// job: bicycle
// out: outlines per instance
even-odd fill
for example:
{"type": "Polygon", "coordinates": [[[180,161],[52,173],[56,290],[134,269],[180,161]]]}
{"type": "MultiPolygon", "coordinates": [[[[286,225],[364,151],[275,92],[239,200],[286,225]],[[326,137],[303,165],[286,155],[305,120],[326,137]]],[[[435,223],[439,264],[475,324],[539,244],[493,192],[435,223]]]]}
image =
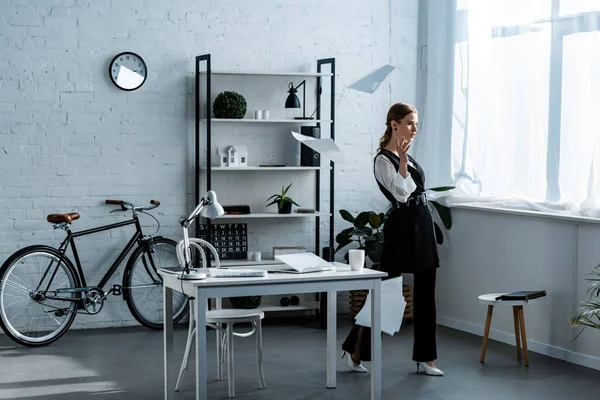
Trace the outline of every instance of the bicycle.
{"type": "MultiPolygon", "coordinates": [[[[176,242],[163,237],[143,234],[138,214],[142,213],[154,217],[146,212],[160,206],[160,201],[150,200],[151,206],[138,206],[122,200],[106,200],[106,204],[119,205],[121,209],[110,211],[131,211],[132,217],[124,221],[76,232],[70,230],[71,223],[80,217],[78,213],[54,214],[47,215],[47,221],[53,224],[54,228],[66,231],[66,237],[57,249],[46,245],[34,245],[23,248],[11,255],[0,267],[0,326],[12,340],[22,345],[33,347],[48,345],[61,337],[71,325],[77,313],[93,315],[100,313],[108,294],[122,295],[133,317],[142,325],[152,329],[163,329],[163,289],[162,278],[157,272],[160,268],[177,266],[176,242]],[[74,240],[75,238],[134,224],[136,231],[96,286],[88,286],[74,240]],[[124,271],[122,285],[115,285],[106,292],[103,288],[132,249],[124,271]],[[67,257],[66,252],[70,245],[76,265],[67,257]]],[[[174,324],[178,322],[188,310],[188,299],[182,293],[174,294],[173,299],[174,324]]]]}

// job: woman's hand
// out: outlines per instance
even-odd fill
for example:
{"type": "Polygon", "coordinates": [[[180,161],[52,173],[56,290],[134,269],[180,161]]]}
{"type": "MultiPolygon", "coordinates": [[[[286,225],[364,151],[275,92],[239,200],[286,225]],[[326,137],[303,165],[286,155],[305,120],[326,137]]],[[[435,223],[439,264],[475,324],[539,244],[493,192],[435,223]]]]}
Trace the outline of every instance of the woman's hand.
{"type": "Polygon", "coordinates": [[[410,141],[404,138],[396,137],[396,150],[400,160],[398,172],[404,177],[402,178],[407,178],[409,174],[408,169],[408,157],[407,153],[410,147],[410,141]]]}

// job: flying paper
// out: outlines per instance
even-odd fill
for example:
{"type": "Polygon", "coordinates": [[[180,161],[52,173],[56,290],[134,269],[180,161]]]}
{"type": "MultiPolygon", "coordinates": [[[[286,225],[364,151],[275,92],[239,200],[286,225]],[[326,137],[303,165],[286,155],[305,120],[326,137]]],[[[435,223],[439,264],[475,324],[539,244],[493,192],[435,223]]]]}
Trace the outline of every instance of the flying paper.
{"type": "Polygon", "coordinates": [[[394,66],[388,64],[378,68],[348,86],[348,88],[360,91],[371,94],[375,92],[380,85],[395,68],[394,66]]]}
{"type": "Polygon", "coordinates": [[[321,157],[329,158],[331,160],[335,162],[339,162],[344,160],[344,156],[334,141],[330,138],[318,139],[295,132],[291,131],[293,137],[301,143],[309,147],[316,152],[320,153],[321,157]]]}

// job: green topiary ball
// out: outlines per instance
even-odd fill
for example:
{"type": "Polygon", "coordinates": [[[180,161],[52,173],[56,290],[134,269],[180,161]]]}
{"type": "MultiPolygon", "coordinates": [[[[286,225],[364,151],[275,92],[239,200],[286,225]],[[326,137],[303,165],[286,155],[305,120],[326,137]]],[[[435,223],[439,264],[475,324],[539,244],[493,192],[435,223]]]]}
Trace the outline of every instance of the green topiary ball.
{"type": "Polygon", "coordinates": [[[216,118],[230,118],[241,119],[245,116],[247,109],[247,104],[245,98],[239,93],[231,91],[224,91],[217,96],[213,103],[213,113],[216,118]]]}

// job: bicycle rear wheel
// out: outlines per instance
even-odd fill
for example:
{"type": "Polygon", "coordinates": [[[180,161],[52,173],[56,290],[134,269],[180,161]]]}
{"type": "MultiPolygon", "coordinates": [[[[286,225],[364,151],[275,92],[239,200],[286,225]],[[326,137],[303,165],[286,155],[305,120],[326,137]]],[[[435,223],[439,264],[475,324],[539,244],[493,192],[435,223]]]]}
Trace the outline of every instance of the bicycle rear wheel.
{"type": "MultiPolygon", "coordinates": [[[[176,252],[176,241],[164,238],[158,238],[153,240],[149,247],[141,246],[136,249],[130,258],[125,269],[123,287],[124,297],[133,316],[142,325],[152,329],[162,329],[164,324],[163,317],[163,286],[162,279],[157,272],[160,268],[169,267],[176,267],[178,263],[176,252]]],[[[186,314],[188,307],[187,297],[182,293],[173,291],[173,323],[177,323],[186,314]]]]}
{"type": "Polygon", "coordinates": [[[61,300],[56,298],[71,299],[77,299],[77,293],[56,292],[59,290],[79,287],[79,281],[74,268],[69,260],[65,257],[59,262],[61,255],[56,249],[45,246],[31,246],[18,251],[8,258],[0,269],[0,325],[4,331],[11,339],[20,344],[32,347],[47,345],[58,339],[68,330],[76,315],[77,302],[73,300],[61,300]]]}

